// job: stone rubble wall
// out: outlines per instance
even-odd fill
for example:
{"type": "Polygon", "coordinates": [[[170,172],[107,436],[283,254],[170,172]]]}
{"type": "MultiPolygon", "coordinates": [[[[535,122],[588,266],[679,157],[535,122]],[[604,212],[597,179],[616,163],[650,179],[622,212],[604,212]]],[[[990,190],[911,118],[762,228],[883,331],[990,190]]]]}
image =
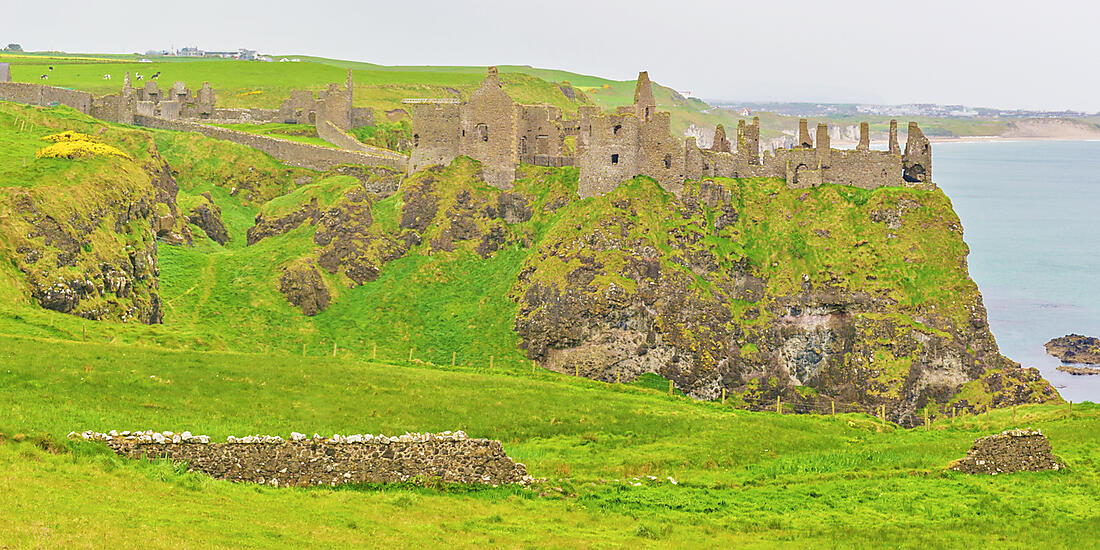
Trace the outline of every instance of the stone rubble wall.
{"type": "Polygon", "coordinates": [[[488,485],[527,484],[533,481],[523,464],[516,463],[508,457],[499,441],[468,438],[464,432],[420,433],[393,437],[365,435],[323,437],[317,434],[310,438],[295,432],[289,441],[277,436],[228,437],[226,443],[213,443],[208,436],[166,432],[112,432],[104,433],[93,432],[71,433],[70,437],[104,442],[118,454],[137,459],[165,459],[186,463],[189,471],[199,471],[223,480],[282,486],[334,485],[348,483],[397,483],[420,477],[439,477],[445,482],[488,485]]]}
{"type": "Polygon", "coordinates": [[[350,151],[297,142],[180,120],[168,120],[136,114],[134,121],[137,125],[153,128],[195,132],[211,138],[227,140],[254,148],[266,153],[279,160],[292,165],[320,171],[326,171],[340,164],[352,164],[374,166],[378,165],[390,167],[404,171],[408,160],[402,155],[394,153],[386,155],[375,154],[362,151],[350,151]]]}
{"type": "Polygon", "coordinates": [[[1028,428],[1007,430],[999,434],[983,437],[976,440],[965,458],[958,460],[950,466],[951,470],[967,473],[984,473],[992,475],[1022,471],[1035,471],[1058,470],[1064,467],[1060,460],[1054,455],[1049,442],[1040,430],[1028,428]]]}

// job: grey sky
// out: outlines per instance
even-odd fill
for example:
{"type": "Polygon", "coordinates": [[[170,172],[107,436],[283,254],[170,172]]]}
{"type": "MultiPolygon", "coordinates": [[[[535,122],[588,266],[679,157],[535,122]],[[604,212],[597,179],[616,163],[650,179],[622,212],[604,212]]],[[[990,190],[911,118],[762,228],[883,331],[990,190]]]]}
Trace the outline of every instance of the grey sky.
{"type": "Polygon", "coordinates": [[[655,81],[704,97],[749,100],[900,103],[961,103],[975,106],[1100,111],[1099,38],[1100,6],[1083,0],[1001,1],[782,0],[773,2],[560,0],[533,3],[493,1],[284,1],[249,2],[197,0],[182,2],[0,0],[0,43],[19,42],[27,49],[90,52],[129,52],[193,44],[206,49],[251,48],[278,54],[308,54],[389,64],[527,64],[627,80],[647,68],[655,81]]]}

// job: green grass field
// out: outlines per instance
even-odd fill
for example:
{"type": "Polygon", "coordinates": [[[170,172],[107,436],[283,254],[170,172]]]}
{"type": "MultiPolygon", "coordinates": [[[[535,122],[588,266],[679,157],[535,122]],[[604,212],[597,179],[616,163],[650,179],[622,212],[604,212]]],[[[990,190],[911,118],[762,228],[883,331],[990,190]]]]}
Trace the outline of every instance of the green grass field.
{"type": "Polygon", "coordinates": [[[4,336],[0,340],[0,432],[0,509],[6,510],[0,540],[15,547],[277,547],[371,545],[614,547],[622,545],[794,547],[831,546],[914,548],[980,546],[1074,548],[1094,536],[1100,493],[1095,449],[1100,442],[1100,408],[1094,405],[1028,407],[906,431],[862,415],[817,416],[746,412],[627,385],[606,384],[545,372],[399,363],[371,363],[342,358],[166,351],[150,347],[85,343],[4,336]],[[548,481],[533,489],[422,488],[413,486],[280,489],[223,483],[162,463],[144,463],[118,458],[98,444],[65,441],[68,430],[187,429],[216,436],[297,431],[393,433],[461,428],[476,437],[501,438],[508,453],[548,481]],[[1059,472],[974,476],[943,472],[949,462],[962,456],[974,438],[1020,424],[1041,427],[1069,468],[1059,472]]]}

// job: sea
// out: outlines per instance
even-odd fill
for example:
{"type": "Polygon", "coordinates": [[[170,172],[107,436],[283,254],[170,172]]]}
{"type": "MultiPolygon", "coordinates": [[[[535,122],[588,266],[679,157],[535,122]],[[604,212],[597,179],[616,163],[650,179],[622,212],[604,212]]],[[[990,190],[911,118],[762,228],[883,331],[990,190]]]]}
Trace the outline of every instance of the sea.
{"type": "Polygon", "coordinates": [[[964,228],[964,238],[970,249],[968,271],[983,295],[990,326],[1002,353],[1026,367],[1037,367],[1066,400],[1100,402],[1100,375],[1072,375],[1056,370],[1061,361],[1047,354],[1043,345],[1050,339],[1072,333],[1100,337],[1100,141],[1030,141],[953,142],[933,144],[932,174],[934,180],[950,198],[964,228]]]}

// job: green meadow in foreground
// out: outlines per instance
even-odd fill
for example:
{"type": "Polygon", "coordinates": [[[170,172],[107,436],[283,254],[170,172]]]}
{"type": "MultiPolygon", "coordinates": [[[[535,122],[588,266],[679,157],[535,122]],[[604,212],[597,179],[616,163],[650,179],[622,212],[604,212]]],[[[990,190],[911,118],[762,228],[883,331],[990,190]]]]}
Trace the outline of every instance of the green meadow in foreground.
{"type": "Polygon", "coordinates": [[[902,430],[862,415],[814,416],[747,412],[628,385],[605,384],[542,371],[360,362],[344,359],[185,351],[2,336],[0,344],[0,510],[0,541],[12,547],[281,547],[366,545],[543,546],[801,546],[912,547],[1013,546],[1076,547],[1093,538],[1100,515],[1100,477],[1094,452],[1100,442],[1100,406],[1033,406],[937,423],[929,429],[902,430]],[[464,430],[472,436],[502,439],[507,452],[545,482],[529,489],[407,486],[279,489],[217,481],[164,462],[147,463],[118,458],[100,444],[66,441],[69,430],[140,429],[204,432],[217,438],[232,434],[308,432],[335,433],[464,430]],[[1026,424],[1041,428],[1068,467],[1064,471],[973,477],[944,471],[979,436],[1026,424]]]}

